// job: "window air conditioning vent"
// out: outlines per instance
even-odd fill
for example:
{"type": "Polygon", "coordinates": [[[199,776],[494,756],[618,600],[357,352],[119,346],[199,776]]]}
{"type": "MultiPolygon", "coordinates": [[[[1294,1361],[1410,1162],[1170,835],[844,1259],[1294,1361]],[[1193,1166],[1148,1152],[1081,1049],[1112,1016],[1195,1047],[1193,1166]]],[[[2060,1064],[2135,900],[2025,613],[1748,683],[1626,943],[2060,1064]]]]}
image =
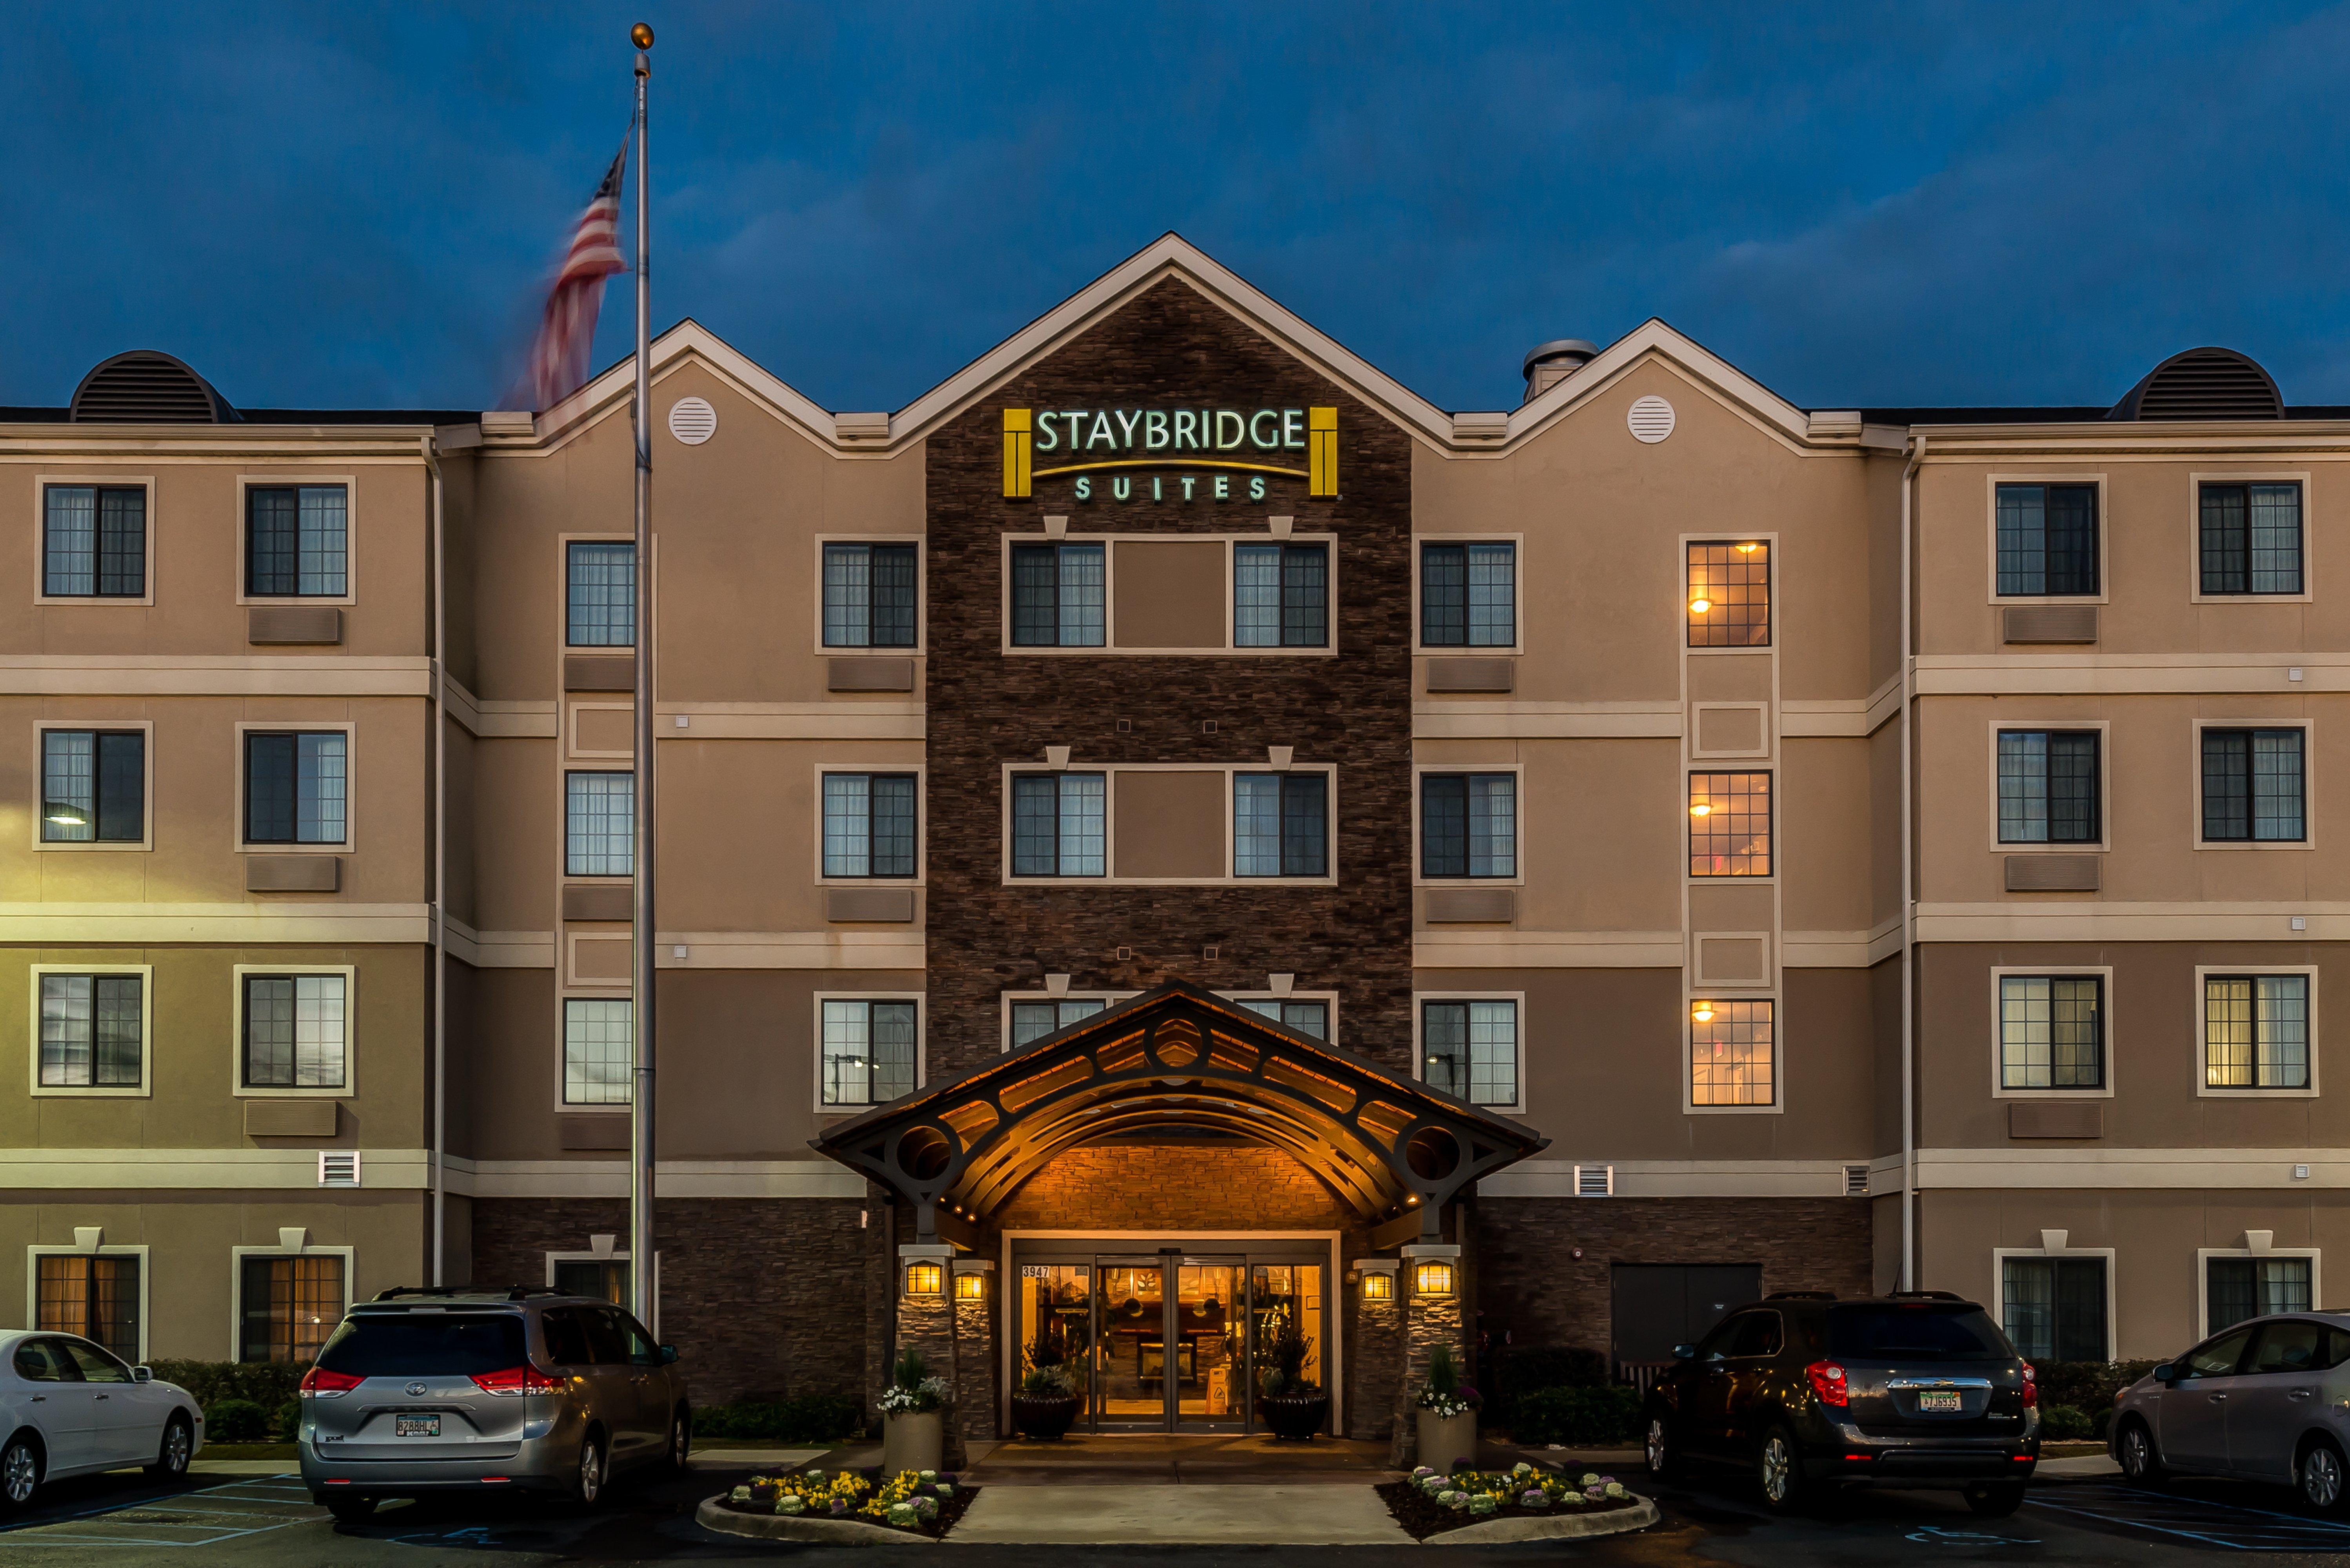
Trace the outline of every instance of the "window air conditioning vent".
{"type": "Polygon", "coordinates": [[[1575,1195],[1580,1198],[1601,1198],[1614,1196],[1614,1168],[1612,1165],[1577,1165],[1575,1168],[1575,1195]]]}
{"type": "Polygon", "coordinates": [[[319,1152],[318,1184],[322,1187],[337,1187],[356,1188],[361,1186],[359,1152],[354,1150],[323,1150],[319,1152]]]}
{"type": "Polygon", "coordinates": [[[1870,1182],[1870,1168],[1864,1164],[1845,1166],[1845,1191],[1847,1196],[1868,1196],[1870,1182]]]}

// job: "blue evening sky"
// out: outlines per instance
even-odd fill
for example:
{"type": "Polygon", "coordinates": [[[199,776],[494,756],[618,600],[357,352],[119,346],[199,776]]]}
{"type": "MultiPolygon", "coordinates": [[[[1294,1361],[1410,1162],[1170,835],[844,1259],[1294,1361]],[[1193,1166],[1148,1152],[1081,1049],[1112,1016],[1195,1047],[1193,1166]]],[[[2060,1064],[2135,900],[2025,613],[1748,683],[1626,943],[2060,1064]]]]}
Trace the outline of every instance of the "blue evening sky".
{"type": "MultiPolygon", "coordinates": [[[[691,314],[828,408],[895,409],[1170,228],[1442,407],[1511,406],[1523,349],[1553,336],[1611,339],[1657,314],[1803,405],[2110,401],[2170,351],[2218,342],[2263,360],[2293,402],[2350,402],[2349,124],[2343,112],[2350,7],[2309,4],[1466,5],[1136,3],[438,5],[367,0],[132,5],[20,0],[10,11],[0,259],[15,303],[0,343],[0,403],[62,403],[91,363],[130,347],[177,352],[245,406],[495,407],[527,338],[540,281],[627,125],[630,20],[655,25],[655,324],[691,314]]],[[[628,350],[630,300],[616,279],[596,346],[599,366],[628,350]]]]}

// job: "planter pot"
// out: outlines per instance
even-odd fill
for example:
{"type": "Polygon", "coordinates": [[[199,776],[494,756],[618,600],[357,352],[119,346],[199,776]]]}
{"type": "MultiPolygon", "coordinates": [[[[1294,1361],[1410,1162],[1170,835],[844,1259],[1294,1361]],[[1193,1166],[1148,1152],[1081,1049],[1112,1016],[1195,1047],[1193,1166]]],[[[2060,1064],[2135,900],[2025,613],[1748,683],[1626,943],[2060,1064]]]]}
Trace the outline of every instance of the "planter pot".
{"type": "Polygon", "coordinates": [[[882,1468],[885,1476],[894,1476],[902,1471],[943,1469],[943,1410],[886,1416],[882,1468]]]}
{"type": "Polygon", "coordinates": [[[1014,1418],[1022,1437],[1035,1440],[1060,1440],[1072,1426],[1081,1408],[1082,1401],[1074,1395],[1040,1395],[1016,1394],[1009,1400],[1014,1418]]]}
{"type": "Polygon", "coordinates": [[[1418,1463],[1448,1475],[1459,1461],[1474,1462],[1477,1445],[1476,1414],[1472,1411],[1451,1417],[1439,1417],[1425,1409],[1416,1410],[1418,1463]]]}
{"type": "Polygon", "coordinates": [[[1257,1410],[1266,1427],[1276,1438],[1310,1440],[1321,1430],[1329,1409],[1329,1397],[1325,1393],[1260,1396],[1257,1410]]]}

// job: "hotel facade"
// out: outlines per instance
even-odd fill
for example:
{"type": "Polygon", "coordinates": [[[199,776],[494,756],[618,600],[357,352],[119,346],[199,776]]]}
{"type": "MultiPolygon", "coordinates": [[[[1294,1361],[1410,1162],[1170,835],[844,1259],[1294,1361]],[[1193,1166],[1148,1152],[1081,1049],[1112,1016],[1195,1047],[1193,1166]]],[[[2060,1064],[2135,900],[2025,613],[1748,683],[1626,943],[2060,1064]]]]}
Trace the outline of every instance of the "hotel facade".
{"type": "Polygon", "coordinates": [[[2350,867],[2322,803],[2350,784],[2350,559],[2322,545],[2350,410],[2289,407],[2256,363],[2220,349],[2175,356],[2109,408],[1800,410],[1665,325],[1535,349],[1505,411],[1440,411],[1170,235],[895,414],[827,411],[691,320],[653,344],[653,558],[631,547],[629,368],[529,412],[244,410],[161,354],[106,361],[58,408],[0,410],[18,591],[0,613],[0,802],[15,815],[0,924],[0,1039],[26,1073],[0,1106],[0,1303],[137,1357],[306,1359],[349,1300],[433,1281],[625,1293],[636,571],[652,574],[660,863],[660,1334],[684,1348],[699,1401],[874,1393],[903,1345],[951,1369],[963,1436],[1005,1428],[1009,1389],[1040,1351],[1084,1368],[1088,1427],[1243,1429],[1273,1335],[1302,1329],[1337,1433],[1383,1436],[1430,1346],[1585,1345],[1634,1378],[1731,1305],[1771,1290],[1949,1289],[1985,1302],[2033,1358],[2152,1357],[2253,1312],[2325,1304],[2324,1265],[2350,1242],[2350,1116],[2323,1093],[2323,1008],[2350,935],[2350,867]]]}

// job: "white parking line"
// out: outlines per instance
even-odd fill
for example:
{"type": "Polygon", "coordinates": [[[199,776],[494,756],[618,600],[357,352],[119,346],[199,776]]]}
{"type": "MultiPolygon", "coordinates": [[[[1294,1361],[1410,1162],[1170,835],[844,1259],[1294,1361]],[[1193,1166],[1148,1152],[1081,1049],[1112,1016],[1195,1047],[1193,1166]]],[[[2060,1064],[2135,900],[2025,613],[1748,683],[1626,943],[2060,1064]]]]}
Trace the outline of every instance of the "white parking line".
{"type": "Polygon", "coordinates": [[[199,1547],[235,1541],[326,1518],[326,1511],[309,1504],[307,1489],[289,1475],[265,1478],[244,1478],[218,1486],[161,1498],[135,1499],[91,1507],[57,1518],[30,1521],[0,1531],[0,1545],[39,1544],[143,1545],[199,1547]]]}
{"type": "Polygon", "coordinates": [[[2026,1500],[2027,1506],[2191,1541],[2214,1548],[2252,1551],[2303,1550],[2350,1551],[2350,1525],[2330,1521],[2120,1486],[2066,1486],[2035,1490],[2026,1500]]]}

